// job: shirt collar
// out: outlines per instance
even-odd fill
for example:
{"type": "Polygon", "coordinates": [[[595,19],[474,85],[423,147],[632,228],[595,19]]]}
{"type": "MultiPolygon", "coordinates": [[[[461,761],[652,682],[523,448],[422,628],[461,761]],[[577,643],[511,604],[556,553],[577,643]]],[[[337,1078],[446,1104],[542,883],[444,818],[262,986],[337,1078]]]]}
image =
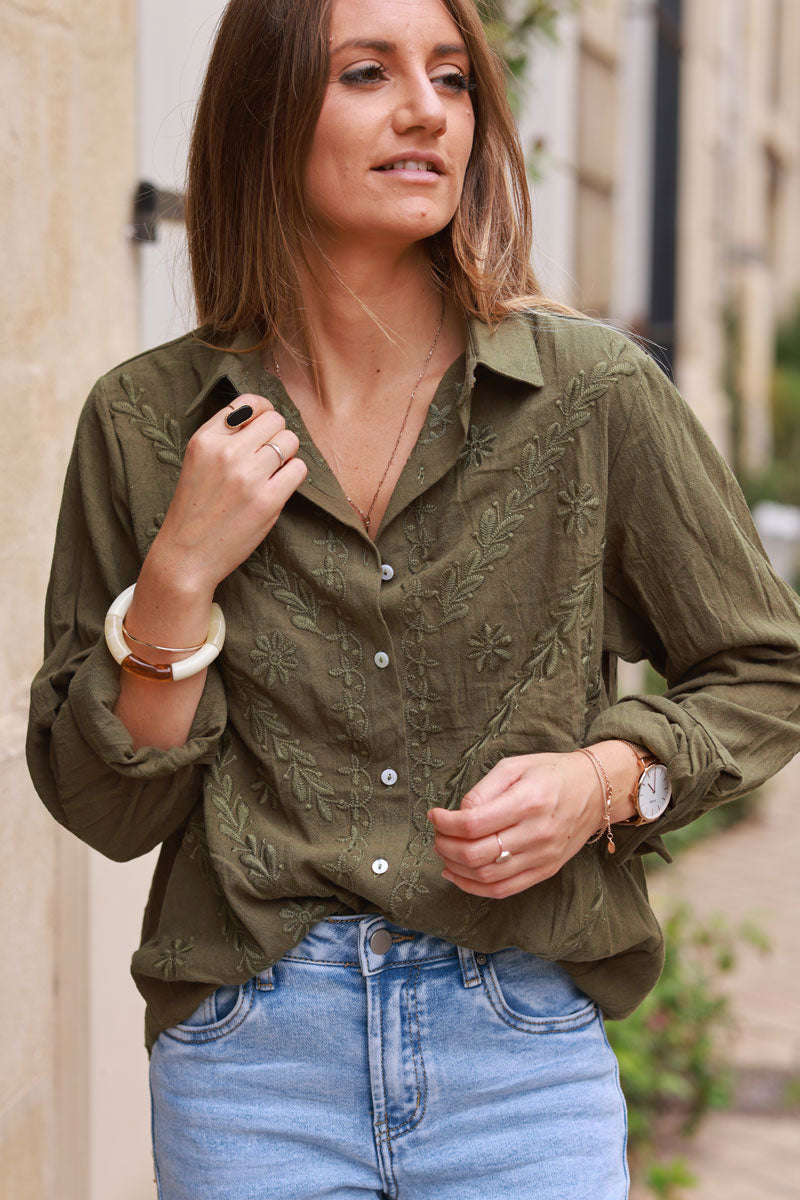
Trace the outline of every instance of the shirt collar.
{"type": "MultiPolygon", "coordinates": [[[[529,317],[522,313],[506,318],[493,330],[476,316],[468,318],[468,338],[466,360],[466,382],[468,391],[473,386],[477,366],[481,365],[497,374],[538,387],[543,386],[544,380],[529,317]]],[[[199,408],[218,387],[222,393],[220,406],[230,400],[235,392],[256,391],[257,380],[264,375],[259,353],[250,349],[259,338],[251,331],[244,331],[236,336],[229,349],[214,353],[201,389],[188,406],[187,416],[199,408]]]]}
{"type": "Polygon", "coordinates": [[[540,362],[529,316],[523,312],[506,318],[493,330],[481,320],[473,317],[468,321],[467,382],[470,387],[474,381],[476,366],[480,364],[497,374],[538,387],[544,383],[540,362]]]}

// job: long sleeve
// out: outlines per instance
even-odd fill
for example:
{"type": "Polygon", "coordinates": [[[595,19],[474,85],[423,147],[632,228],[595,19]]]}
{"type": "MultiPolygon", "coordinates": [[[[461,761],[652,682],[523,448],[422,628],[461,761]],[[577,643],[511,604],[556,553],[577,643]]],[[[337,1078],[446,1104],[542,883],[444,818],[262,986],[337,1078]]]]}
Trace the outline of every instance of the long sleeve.
{"type": "Polygon", "coordinates": [[[118,693],[119,669],[106,648],[103,633],[104,617],[111,599],[138,577],[142,557],[131,524],[125,465],[101,383],[93,391],[82,413],[66,478],[46,606],[44,664],[33,682],[27,748],[29,769],[35,785],[50,813],[73,833],[110,858],[123,861],[145,853],[182,825],[201,798],[199,764],[211,761],[226,720],[225,694],[218,673],[212,668],[186,745],[167,751],[147,747],[134,751],[129,733],[112,712],[118,693]]]}
{"type": "Polygon", "coordinates": [[[628,695],[599,715],[590,726],[586,744],[613,737],[642,742],[667,765],[673,789],[673,804],[655,824],[620,831],[619,863],[654,836],[684,825],[721,802],[750,791],[782,767],[800,747],[800,610],[795,594],[771,571],[738,486],[693,414],[663,374],[648,361],[610,472],[604,572],[606,647],[631,662],[646,657],[665,675],[668,686],[665,696],[628,695]]]}

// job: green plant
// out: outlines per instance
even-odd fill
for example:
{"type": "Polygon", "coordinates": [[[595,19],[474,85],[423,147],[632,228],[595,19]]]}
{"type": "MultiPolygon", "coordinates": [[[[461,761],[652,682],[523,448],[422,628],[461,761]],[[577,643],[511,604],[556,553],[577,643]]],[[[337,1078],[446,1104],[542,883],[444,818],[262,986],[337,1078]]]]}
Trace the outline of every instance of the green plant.
{"type": "Polygon", "coordinates": [[[666,942],[665,966],[658,984],[635,1013],[624,1022],[609,1022],[608,1035],[619,1061],[622,1085],[629,1106],[629,1142],[634,1161],[647,1160],[658,1141],[660,1123],[669,1118],[685,1132],[690,1132],[706,1109],[725,1106],[730,1097],[731,1073],[723,1054],[722,1035],[730,1024],[729,1002],[721,987],[721,979],[735,964],[737,947],[742,941],[763,944],[763,937],[751,924],[732,930],[721,917],[700,923],[686,904],[675,907],[663,922],[666,942]]]}
{"type": "Polygon", "coordinates": [[[652,1193],[661,1200],[677,1200],[680,1194],[680,1189],[696,1186],[698,1179],[691,1173],[684,1159],[680,1158],[674,1158],[664,1162],[656,1162],[651,1164],[646,1173],[646,1182],[652,1193]]]}
{"type": "MultiPolygon", "coordinates": [[[[556,41],[558,19],[564,12],[574,11],[582,0],[478,0],[478,5],[489,39],[504,59],[514,80],[518,81],[524,76],[530,54],[531,38],[537,34],[556,41]]],[[[512,88],[512,101],[515,99],[512,88]]]]}
{"type": "MultiPolygon", "coordinates": [[[[775,344],[775,365],[770,396],[772,433],[774,449],[772,461],[754,476],[737,471],[748,501],[752,505],[761,500],[771,500],[781,503],[800,505],[800,473],[796,467],[800,458],[800,298],[794,311],[777,329],[775,344]]],[[[741,408],[740,399],[729,390],[735,426],[737,410],[741,408]]],[[[729,345],[729,362],[734,357],[729,345]]]]}

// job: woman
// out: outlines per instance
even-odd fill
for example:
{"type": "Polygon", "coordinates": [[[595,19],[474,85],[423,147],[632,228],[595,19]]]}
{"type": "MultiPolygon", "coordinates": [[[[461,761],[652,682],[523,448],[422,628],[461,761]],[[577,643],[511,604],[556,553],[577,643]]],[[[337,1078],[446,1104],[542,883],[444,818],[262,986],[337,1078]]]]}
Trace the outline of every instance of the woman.
{"type": "Polygon", "coordinates": [[[123,365],[101,380],[83,411],[66,487],[48,604],[47,658],[34,686],[29,759],[36,785],[54,816],[101,852],[123,861],[163,843],[133,971],[146,1002],[159,1194],[167,1200],[396,1196],[620,1200],[627,1192],[624,1107],[600,1015],[626,1016],[654,984],[662,963],[662,936],[648,904],[641,855],[661,848],[659,834],[760,783],[798,749],[798,611],[794,597],[769,571],[737,487],[670,383],[626,337],[548,305],[529,271],[530,225],[524,169],[502,82],[471,0],[233,0],[222,19],[193,135],[188,203],[190,250],[202,330],[123,365]],[[615,698],[615,663],[647,657],[668,677],[667,695],[615,698]]]}

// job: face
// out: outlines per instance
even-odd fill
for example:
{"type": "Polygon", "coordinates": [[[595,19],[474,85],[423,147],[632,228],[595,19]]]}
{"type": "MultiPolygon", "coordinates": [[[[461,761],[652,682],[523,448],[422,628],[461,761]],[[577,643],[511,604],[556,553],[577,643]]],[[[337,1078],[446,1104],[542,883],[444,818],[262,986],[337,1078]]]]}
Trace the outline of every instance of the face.
{"type": "Polygon", "coordinates": [[[320,238],[341,246],[351,241],[371,248],[408,246],[446,227],[457,209],[474,136],[474,116],[470,95],[470,63],[462,35],[441,0],[333,0],[329,81],[306,167],[306,193],[320,238]]]}

